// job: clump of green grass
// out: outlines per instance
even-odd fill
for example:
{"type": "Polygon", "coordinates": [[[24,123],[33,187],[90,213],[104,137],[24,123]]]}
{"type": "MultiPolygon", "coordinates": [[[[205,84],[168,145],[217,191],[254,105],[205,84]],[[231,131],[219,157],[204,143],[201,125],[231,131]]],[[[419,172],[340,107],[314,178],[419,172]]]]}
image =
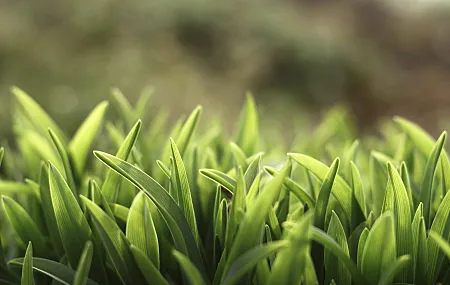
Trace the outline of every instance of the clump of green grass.
{"type": "Polygon", "coordinates": [[[101,102],[90,114],[73,137],[69,138],[35,101],[18,88],[12,88],[18,103],[15,119],[17,151],[0,149],[0,163],[5,155],[3,170],[7,178],[0,180],[2,199],[1,218],[0,283],[5,284],[208,284],[212,285],[257,284],[327,284],[447,284],[450,279],[449,257],[450,253],[450,162],[444,149],[447,133],[443,133],[437,141],[416,125],[402,118],[396,118],[381,129],[382,137],[365,137],[355,141],[350,122],[341,109],[333,110],[313,134],[301,134],[292,148],[297,152],[283,154],[260,136],[258,114],[252,97],[248,96],[237,131],[229,139],[217,123],[198,128],[202,110],[199,106],[187,118],[181,118],[166,134],[165,113],[148,118],[150,100],[145,96],[133,107],[118,90],[114,90],[112,103],[122,116],[119,120],[106,120],[108,102],[101,102]]]}

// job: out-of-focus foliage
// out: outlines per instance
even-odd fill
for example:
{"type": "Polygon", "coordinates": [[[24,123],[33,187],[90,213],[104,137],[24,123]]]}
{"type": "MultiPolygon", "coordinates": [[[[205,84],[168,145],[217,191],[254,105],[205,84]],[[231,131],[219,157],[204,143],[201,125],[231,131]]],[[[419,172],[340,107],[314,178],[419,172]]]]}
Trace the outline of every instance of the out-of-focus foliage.
{"type": "MultiPolygon", "coordinates": [[[[382,1],[301,1],[283,0],[275,5],[270,1],[216,1],[194,0],[170,1],[78,1],[69,4],[55,0],[31,1],[20,0],[0,2],[0,118],[4,123],[9,121],[10,100],[7,91],[13,84],[33,92],[57,120],[66,123],[68,130],[73,132],[84,116],[114,86],[121,87],[133,103],[145,86],[152,85],[161,93],[155,100],[157,106],[169,106],[175,112],[186,111],[194,107],[192,102],[197,102],[225,118],[237,118],[236,107],[241,104],[246,90],[252,90],[258,99],[286,119],[285,107],[307,102],[309,108],[343,101],[348,103],[362,126],[370,125],[381,115],[403,114],[433,128],[436,117],[450,104],[447,92],[450,88],[449,11],[446,6],[419,6],[408,0],[394,6],[382,1]],[[406,99],[409,104],[401,104],[406,99]]],[[[7,122],[0,129],[7,128],[7,122]]]]}

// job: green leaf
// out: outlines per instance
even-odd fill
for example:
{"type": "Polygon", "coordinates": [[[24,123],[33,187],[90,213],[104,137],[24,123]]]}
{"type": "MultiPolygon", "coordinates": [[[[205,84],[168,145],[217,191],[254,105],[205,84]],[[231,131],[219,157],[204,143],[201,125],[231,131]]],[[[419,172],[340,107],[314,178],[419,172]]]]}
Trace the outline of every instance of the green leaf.
{"type": "Polygon", "coordinates": [[[424,208],[424,216],[425,220],[428,225],[431,223],[431,218],[430,211],[431,211],[433,188],[432,189],[433,180],[441,152],[442,152],[447,135],[445,131],[438,140],[430,155],[429,159],[428,159],[422,184],[420,196],[420,201],[423,202],[424,208]]]}
{"type": "Polygon", "coordinates": [[[240,166],[238,169],[236,189],[232,198],[230,212],[229,216],[229,220],[227,224],[226,235],[226,248],[231,248],[236,232],[245,212],[246,208],[246,187],[244,175],[243,171],[240,166]]]}
{"type": "Polygon", "coordinates": [[[135,198],[131,206],[128,216],[126,231],[126,236],[131,243],[133,245],[140,249],[152,262],[157,269],[159,269],[159,248],[158,237],[148,204],[148,199],[142,191],[135,198]]]}
{"type": "Polygon", "coordinates": [[[361,234],[359,240],[357,252],[357,265],[360,270],[362,266],[362,264],[364,250],[368,235],[369,235],[369,229],[365,227],[361,234]]]}
{"type": "Polygon", "coordinates": [[[22,271],[21,281],[21,285],[34,285],[35,283],[33,273],[33,249],[32,244],[33,243],[29,242],[26,252],[23,264],[22,271]]]}
{"type": "Polygon", "coordinates": [[[202,111],[202,107],[198,105],[187,119],[183,125],[178,135],[175,140],[176,144],[177,145],[179,150],[180,156],[183,156],[188,146],[192,139],[194,133],[198,124],[202,111]]]}
{"type": "MultiPolygon", "coordinates": [[[[76,272],[70,268],[60,263],[51,260],[40,258],[33,258],[33,269],[36,271],[44,274],[65,285],[72,285],[76,272]]],[[[23,258],[18,258],[10,261],[9,264],[17,266],[23,266],[24,260],[23,258]]],[[[86,284],[89,285],[99,285],[90,279],[88,279],[86,284]]]]}
{"type": "Polygon", "coordinates": [[[171,174],[170,170],[162,161],[158,160],[157,159],[157,164],[162,171],[166,176],[169,180],[171,178],[171,174]]]}
{"type": "Polygon", "coordinates": [[[233,142],[230,142],[230,148],[237,166],[241,166],[244,171],[248,168],[247,158],[244,152],[238,145],[233,142]]]}
{"type": "MultiPolygon", "coordinates": [[[[336,176],[332,191],[333,196],[334,196],[343,209],[347,218],[349,222],[351,218],[352,195],[352,191],[349,185],[338,175],[336,176]]],[[[322,181],[324,180],[329,170],[327,166],[320,162],[308,156],[302,154],[298,154],[290,153],[288,156],[304,167],[310,171],[318,178],[322,181]]],[[[361,208],[358,210],[362,212],[361,208]]]]}
{"type": "Polygon", "coordinates": [[[88,184],[88,188],[90,195],[90,199],[102,208],[111,218],[115,220],[115,217],[113,212],[110,206],[99,187],[95,180],[91,179],[90,179],[88,184]]]}
{"type": "Polygon", "coordinates": [[[410,263],[411,259],[409,255],[404,255],[395,260],[382,275],[378,283],[378,285],[390,285],[395,276],[406,269],[410,263]]]}
{"type": "Polygon", "coordinates": [[[352,191],[352,210],[351,223],[353,229],[358,225],[358,222],[364,220],[365,216],[367,212],[365,197],[360,173],[353,161],[350,161],[350,172],[352,191]]]}
{"type": "Polygon", "coordinates": [[[136,269],[133,256],[130,248],[125,236],[114,220],[110,217],[99,207],[93,202],[81,195],[82,200],[91,214],[92,224],[96,234],[102,242],[116,272],[123,283],[124,284],[134,284],[131,282],[138,282],[140,275],[136,269]]]}
{"type": "Polygon", "coordinates": [[[203,268],[203,264],[201,256],[194,237],[183,213],[177,204],[165,189],[153,179],[142,171],[141,170],[122,160],[109,154],[99,152],[95,152],[95,155],[106,165],[121,175],[134,184],[137,188],[145,193],[158,207],[165,219],[170,229],[176,245],[176,249],[184,254],[187,254],[198,268],[203,268]]]}
{"type": "Polygon", "coordinates": [[[67,181],[69,186],[73,192],[74,196],[78,198],[78,194],[76,193],[75,182],[73,175],[72,168],[67,150],[66,146],[64,146],[60,139],[59,139],[54,131],[48,128],[48,132],[53,143],[53,144],[57,150],[60,158],[64,167],[65,177],[67,177],[67,181]]]}
{"type": "MultiPolygon", "coordinates": [[[[397,257],[405,255],[412,255],[413,249],[413,239],[411,229],[411,209],[409,202],[408,194],[400,175],[392,164],[388,162],[387,166],[389,179],[388,180],[388,187],[392,188],[394,195],[394,210],[395,214],[394,216],[396,235],[396,241],[397,257]]],[[[412,281],[411,274],[413,272],[413,268],[405,268],[405,270],[401,271],[398,280],[400,282],[407,282],[412,281]]]]}
{"type": "Polygon", "coordinates": [[[248,204],[254,202],[259,192],[260,184],[262,175],[262,171],[260,171],[254,180],[249,189],[246,198],[246,205],[250,205],[248,204]]]}
{"type": "Polygon", "coordinates": [[[368,235],[365,245],[362,260],[362,272],[366,278],[372,281],[379,281],[383,272],[384,272],[390,267],[392,262],[396,260],[396,247],[395,243],[396,241],[395,236],[393,216],[391,212],[386,212],[381,215],[379,219],[377,219],[368,235]]]}
{"type": "Polygon", "coordinates": [[[59,171],[50,162],[49,169],[49,178],[50,194],[56,220],[63,246],[70,264],[73,266],[77,265],[81,256],[85,243],[91,238],[91,231],[83,213],[77,201],[69,187],[59,171]]]}
{"type": "Polygon", "coordinates": [[[420,219],[423,218],[423,204],[419,202],[419,206],[418,206],[413,219],[411,226],[413,242],[413,248],[412,246],[413,252],[412,250],[413,266],[414,272],[416,272],[417,263],[419,262],[417,259],[418,250],[419,250],[418,246],[419,240],[420,226],[420,219]]]}
{"type": "Polygon", "coordinates": [[[146,281],[150,285],[170,285],[164,278],[156,267],[147,257],[145,253],[135,246],[131,244],[131,250],[133,254],[135,260],[138,266],[146,281]]]}
{"type": "MultiPolygon", "coordinates": [[[[284,186],[296,196],[302,203],[307,204],[311,207],[315,208],[316,202],[312,196],[304,189],[298,184],[290,178],[286,177],[283,182],[284,186]]],[[[266,172],[273,176],[279,172],[274,168],[266,166],[264,169],[266,172]]]]}
{"type": "Polygon", "coordinates": [[[29,120],[29,121],[33,123],[40,132],[43,135],[47,133],[48,128],[51,128],[57,135],[61,139],[65,142],[65,138],[63,133],[61,130],[46,112],[42,109],[40,105],[34,101],[31,97],[22,90],[15,86],[11,87],[11,91],[15,96],[20,108],[29,120]]]}
{"type": "Polygon", "coordinates": [[[240,118],[239,122],[240,122],[239,128],[235,138],[236,143],[243,151],[247,156],[253,154],[256,150],[259,137],[259,128],[258,115],[253,97],[249,92],[247,95],[247,100],[245,105],[241,112],[240,118]]]}
{"type": "Polygon", "coordinates": [[[236,181],[232,178],[226,174],[220,171],[212,169],[200,169],[199,171],[202,175],[211,180],[221,185],[231,192],[232,194],[235,190],[236,184],[236,181]]]}
{"type": "Polygon", "coordinates": [[[282,250],[278,253],[273,265],[271,274],[267,284],[271,285],[282,284],[300,284],[302,278],[305,270],[307,257],[309,253],[309,243],[310,245],[309,229],[312,223],[312,214],[307,214],[301,218],[301,220],[291,229],[287,235],[287,239],[290,243],[290,246],[282,250]]]}
{"type": "MultiPolygon", "coordinates": [[[[449,234],[448,231],[450,211],[450,191],[448,191],[445,196],[440,205],[435,216],[432,224],[430,230],[440,235],[448,238],[449,234]]],[[[427,246],[428,244],[428,256],[427,265],[428,281],[430,284],[436,279],[444,258],[443,254],[439,251],[439,247],[437,243],[432,239],[428,239],[427,246]]]]}
{"type": "Polygon", "coordinates": [[[186,219],[196,240],[198,244],[200,237],[198,231],[196,218],[188,178],[184,163],[182,159],[181,155],[173,139],[170,139],[172,152],[172,156],[174,159],[173,169],[174,171],[174,177],[176,181],[178,196],[179,203],[186,219]]]}
{"type": "Polygon", "coordinates": [[[447,257],[448,258],[450,258],[450,246],[448,242],[440,235],[437,233],[433,231],[430,231],[429,234],[430,238],[437,244],[447,257]]]}
{"type": "Polygon", "coordinates": [[[313,240],[321,244],[329,251],[339,259],[346,267],[350,272],[355,283],[356,284],[371,284],[367,281],[365,276],[363,276],[358,268],[353,262],[348,255],[335,240],[330,237],[324,232],[316,227],[312,227],[311,230],[313,240]]]}
{"type": "MultiPolygon", "coordinates": [[[[102,186],[102,191],[105,197],[109,203],[116,203],[119,193],[119,189],[121,184],[122,178],[119,174],[112,170],[108,170],[106,177],[102,186]]],[[[127,160],[136,141],[141,127],[141,121],[138,121],[131,130],[125,139],[123,143],[119,149],[116,155],[119,158],[123,160],[127,160]]]]}
{"type": "Polygon", "coordinates": [[[88,279],[89,272],[91,268],[91,264],[93,255],[93,245],[91,241],[87,241],[85,245],[84,249],[79,262],[74,278],[73,285],[85,285],[88,279]]]}
{"type": "Polygon", "coordinates": [[[179,252],[175,250],[174,249],[173,254],[173,255],[180,265],[188,280],[191,285],[205,285],[207,284],[203,278],[202,275],[192,262],[186,256],[179,252]]]}
{"type": "Polygon", "coordinates": [[[332,164],[322,183],[316,203],[315,210],[315,216],[314,225],[320,229],[325,230],[325,217],[330,196],[333,186],[336,177],[338,172],[340,161],[337,157],[332,164]]]}
{"type": "Polygon", "coordinates": [[[262,154],[257,154],[251,161],[247,169],[245,170],[244,175],[246,188],[245,190],[246,194],[249,190],[256,177],[260,171],[260,166],[261,162],[262,154]]]}
{"type": "Polygon", "coordinates": [[[110,204],[110,207],[113,213],[115,218],[121,221],[126,223],[126,222],[128,219],[129,212],[129,208],[126,207],[119,204],[110,204]]]}
{"type": "Polygon", "coordinates": [[[427,241],[425,224],[423,216],[419,218],[419,227],[417,247],[418,248],[417,252],[415,272],[414,284],[418,285],[421,284],[427,284],[427,280],[433,279],[433,275],[428,271],[429,267],[429,264],[427,264],[427,259],[429,256],[428,246],[429,240],[427,241]]]}
{"type": "Polygon", "coordinates": [[[111,93],[114,102],[119,112],[126,124],[127,128],[131,127],[136,118],[135,115],[133,108],[127,99],[123,94],[118,88],[112,88],[111,93]]]}
{"type": "Polygon", "coordinates": [[[11,198],[3,195],[3,201],[6,212],[11,223],[15,231],[23,243],[26,244],[31,241],[35,246],[36,249],[39,254],[45,254],[49,251],[46,245],[46,240],[36,224],[25,209],[18,203],[11,198]]]}
{"type": "Polygon", "coordinates": [[[281,250],[289,247],[290,243],[284,240],[269,243],[264,245],[260,245],[253,248],[242,255],[234,262],[227,273],[226,273],[222,284],[227,285],[233,285],[237,283],[249,271],[256,266],[257,263],[264,259],[281,250]]]}
{"type": "Polygon", "coordinates": [[[90,148],[101,127],[105,113],[108,107],[108,102],[103,101],[92,111],[79,128],[70,142],[69,147],[69,151],[73,161],[77,173],[83,173],[90,148]]]}
{"type": "MultiPolygon", "coordinates": [[[[330,251],[326,250],[325,253],[325,261],[324,261],[326,272],[327,280],[335,280],[339,284],[351,284],[351,274],[345,266],[337,257],[333,256],[330,251]]],[[[343,226],[335,212],[333,211],[330,223],[328,229],[327,234],[337,242],[345,253],[350,256],[348,247],[347,240],[343,226]]]]}
{"type": "Polygon", "coordinates": [[[240,226],[236,234],[234,242],[230,250],[226,266],[224,271],[227,272],[231,266],[231,265],[242,253],[247,251],[259,244],[260,234],[264,226],[264,223],[267,215],[271,209],[273,204],[281,191],[282,183],[287,174],[291,170],[291,165],[287,164],[280,173],[267,183],[263,191],[259,195],[255,202],[250,204],[240,224],[240,226]]]}

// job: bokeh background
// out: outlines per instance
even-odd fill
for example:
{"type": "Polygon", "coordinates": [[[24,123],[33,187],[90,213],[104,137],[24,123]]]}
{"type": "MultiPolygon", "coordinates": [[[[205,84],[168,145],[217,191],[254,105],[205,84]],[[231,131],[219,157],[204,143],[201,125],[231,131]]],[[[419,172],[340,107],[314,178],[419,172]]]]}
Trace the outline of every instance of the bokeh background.
{"type": "Polygon", "coordinates": [[[410,0],[395,1],[365,0],[332,1],[322,0],[249,0],[243,1],[167,0],[95,0],[62,1],[58,0],[1,0],[0,5],[0,132],[2,136],[10,134],[11,109],[13,98],[9,91],[10,86],[17,85],[35,98],[69,132],[73,132],[86,114],[100,101],[109,98],[111,87],[119,87],[132,103],[151,86],[156,90],[152,98],[153,110],[166,109],[175,117],[191,110],[198,104],[202,104],[207,114],[219,115],[232,125],[235,121],[247,91],[252,91],[266,119],[285,124],[287,131],[300,116],[314,116],[337,104],[346,106],[362,131],[370,130],[382,118],[398,114],[412,119],[432,131],[437,130],[448,116],[450,104],[450,5],[442,1],[410,0]]]}

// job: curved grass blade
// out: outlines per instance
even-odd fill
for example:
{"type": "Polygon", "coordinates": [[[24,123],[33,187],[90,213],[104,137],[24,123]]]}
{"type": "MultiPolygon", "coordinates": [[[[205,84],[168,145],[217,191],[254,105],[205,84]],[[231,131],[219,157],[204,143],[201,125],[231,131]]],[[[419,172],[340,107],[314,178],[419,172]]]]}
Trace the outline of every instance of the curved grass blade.
{"type": "Polygon", "coordinates": [[[150,285],[170,285],[164,278],[156,267],[147,257],[145,253],[135,246],[131,244],[131,250],[133,254],[135,260],[138,266],[146,281],[150,285]]]}
{"type": "Polygon", "coordinates": [[[48,128],[54,130],[58,137],[64,141],[67,141],[62,131],[45,111],[41,107],[41,106],[22,90],[15,86],[11,87],[11,91],[15,96],[19,104],[19,106],[22,111],[26,116],[36,127],[42,134],[46,133],[48,128]]]}
{"type": "Polygon", "coordinates": [[[39,188],[42,205],[42,209],[44,216],[45,221],[50,237],[50,239],[55,249],[59,256],[64,255],[64,248],[62,242],[60,233],[58,227],[54,210],[50,190],[49,179],[48,166],[43,161],[41,165],[40,182],[40,186],[39,188]]]}
{"type": "MultiPolygon", "coordinates": [[[[387,165],[388,171],[388,186],[392,189],[394,196],[394,208],[395,214],[394,218],[395,222],[397,258],[404,255],[412,255],[413,249],[413,239],[411,229],[411,215],[408,194],[400,175],[392,164],[389,161],[387,165]]],[[[413,272],[413,268],[406,268],[402,270],[398,279],[399,282],[407,282],[412,281],[411,274],[413,272]]]]}
{"type": "Polygon", "coordinates": [[[355,228],[360,222],[364,221],[366,216],[367,210],[364,192],[360,173],[353,161],[350,161],[350,172],[352,191],[352,211],[351,222],[352,228],[355,228]],[[357,206],[359,206],[361,210],[359,211],[357,206]]]}
{"type": "Polygon", "coordinates": [[[200,169],[199,171],[202,175],[211,180],[221,185],[232,193],[235,191],[236,183],[236,181],[232,178],[226,174],[220,171],[212,169],[200,169]]]}
{"type": "MultiPolygon", "coordinates": [[[[119,174],[112,170],[108,170],[106,177],[102,186],[102,191],[106,199],[110,203],[116,203],[118,196],[118,192],[121,184],[122,178],[119,174]]],[[[139,119],[126,137],[123,143],[119,149],[116,155],[119,158],[126,161],[128,158],[131,152],[139,134],[141,126],[141,122],[139,119]]]]}
{"type": "MultiPolygon", "coordinates": [[[[251,161],[247,169],[245,170],[244,174],[246,189],[245,188],[245,192],[246,194],[249,190],[256,177],[260,171],[260,166],[261,162],[262,154],[257,154],[251,161]]],[[[244,172],[244,167],[243,170],[244,172]]]]}
{"type": "Polygon", "coordinates": [[[159,246],[158,237],[148,204],[148,197],[141,191],[135,198],[131,206],[128,216],[126,231],[126,236],[131,243],[138,248],[151,260],[155,267],[159,270],[160,261],[159,254],[159,246]]]}
{"type": "Polygon", "coordinates": [[[21,285],[34,285],[35,283],[33,273],[33,249],[32,244],[33,243],[29,242],[26,252],[23,264],[22,270],[21,281],[21,285]]]}
{"type": "Polygon", "coordinates": [[[249,189],[246,198],[246,205],[250,205],[248,204],[254,202],[259,192],[260,184],[262,175],[262,171],[260,171],[254,180],[249,189]]]}
{"type": "Polygon", "coordinates": [[[125,236],[114,220],[110,217],[99,207],[93,202],[81,195],[82,200],[91,214],[92,223],[95,228],[99,238],[102,242],[107,253],[110,258],[116,272],[121,280],[125,284],[137,284],[135,282],[139,282],[141,274],[136,270],[133,256],[130,248],[125,236]]]}
{"type": "Polygon", "coordinates": [[[357,267],[337,242],[330,237],[324,232],[318,228],[312,227],[311,230],[313,240],[321,244],[334,255],[339,258],[339,259],[346,267],[350,272],[355,283],[356,284],[371,284],[366,279],[361,273],[357,267]]]}
{"type": "Polygon", "coordinates": [[[180,265],[188,280],[191,285],[205,285],[207,284],[203,278],[202,275],[192,262],[186,256],[179,252],[175,250],[174,249],[173,254],[173,255],[180,265]]]}
{"type": "Polygon", "coordinates": [[[364,250],[368,235],[369,235],[369,229],[365,227],[361,234],[359,239],[357,253],[357,265],[360,270],[361,270],[363,257],[364,250]]]}
{"type": "Polygon", "coordinates": [[[239,166],[238,171],[237,182],[236,189],[232,198],[230,211],[229,215],[229,219],[227,224],[225,240],[225,248],[231,248],[237,229],[239,224],[242,219],[246,209],[246,192],[245,194],[246,188],[245,179],[242,168],[239,166]]]}
{"type": "Polygon", "coordinates": [[[75,169],[79,174],[83,173],[90,148],[101,127],[105,113],[108,107],[108,102],[104,101],[95,107],[95,108],[88,116],[76,132],[69,144],[69,152],[73,161],[75,169]]]}
{"type": "Polygon", "coordinates": [[[111,218],[115,220],[115,218],[114,214],[109,205],[109,204],[104,196],[95,180],[91,179],[90,179],[88,184],[88,188],[90,195],[90,199],[95,203],[101,207],[111,218]]]}
{"type": "Polygon", "coordinates": [[[174,177],[176,181],[178,196],[179,203],[186,219],[196,240],[198,244],[200,238],[197,226],[196,216],[195,213],[187,174],[184,163],[182,159],[181,154],[178,149],[173,139],[170,139],[172,154],[174,161],[173,166],[174,173],[174,177]]]}
{"type": "MultiPolygon", "coordinates": [[[[46,259],[40,258],[33,258],[33,269],[36,271],[44,274],[65,285],[72,285],[76,272],[70,268],[66,266],[61,263],[46,259]]],[[[10,261],[9,262],[10,265],[18,266],[22,267],[24,262],[24,258],[18,258],[10,261]]],[[[99,285],[94,280],[88,279],[86,285],[99,285]]]]}
{"type": "MultiPolygon", "coordinates": [[[[332,190],[333,195],[341,206],[346,214],[346,218],[350,221],[351,217],[351,208],[352,192],[350,186],[338,175],[336,175],[334,186],[332,190]]],[[[289,157],[310,171],[318,178],[322,181],[324,180],[329,170],[327,166],[311,157],[302,154],[288,153],[289,157]]],[[[358,210],[362,212],[361,208],[358,210]]]]}
{"type": "Polygon", "coordinates": [[[431,217],[430,213],[431,211],[433,188],[432,189],[433,182],[433,178],[435,174],[441,152],[442,152],[447,135],[445,131],[438,140],[430,155],[429,159],[428,159],[422,184],[420,196],[420,201],[423,202],[424,210],[424,217],[427,225],[431,224],[431,217]]]}
{"type": "Polygon", "coordinates": [[[247,162],[247,158],[244,152],[238,145],[233,142],[230,142],[230,148],[237,166],[241,166],[244,171],[248,168],[249,164],[247,162]]]}
{"type": "Polygon", "coordinates": [[[417,247],[418,247],[417,252],[415,273],[414,284],[418,285],[421,284],[427,284],[427,278],[428,280],[432,279],[432,275],[428,271],[429,266],[427,263],[427,258],[429,257],[428,244],[426,234],[425,222],[423,217],[420,217],[419,222],[418,242],[417,247]]]}
{"type": "Polygon", "coordinates": [[[50,194],[55,217],[65,252],[69,261],[72,266],[76,266],[78,263],[85,244],[91,238],[91,231],[83,213],[77,201],[69,187],[58,170],[50,163],[48,172],[49,178],[50,194]]]}
{"type": "Polygon", "coordinates": [[[316,203],[315,210],[315,216],[314,225],[320,229],[325,230],[325,217],[330,196],[333,186],[336,177],[339,169],[340,161],[337,157],[332,164],[322,183],[316,203]]]}
{"type": "MultiPolygon", "coordinates": [[[[283,182],[284,186],[290,191],[303,203],[305,203],[314,208],[316,204],[316,202],[312,196],[304,189],[298,184],[290,178],[288,177],[287,176],[283,182]]],[[[273,176],[279,173],[276,169],[271,167],[265,166],[264,169],[266,172],[273,176]]]]}
{"type": "Polygon", "coordinates": [[[126,207],[119,204],[110,204],[110,207],[113,213],[115,218],[123,222],[127,222],[129,213],[129,208],[126,207]]]}
{"type": "Polygon", "coordinates": [[[3,202],[6,213],[13,227],[17,234],[24,244],[26,244],[31,241],[35,245],[36,251],[40,254],[46,254],[48,250],[45,237],[43,235],[36,224],[25,209],[18,203],[11,198],[3,195],[3,202]]]}
{"type": "Polygon", "coordinates": [[[136,118],[135,117],[135,113],[130,103],[120,90],[117,88],[112,88],[111,90],[111,94],[113,99],[113,103],[115,103],[116,107],[126,124],[127,128],[131,127],[136,118]]]}
{"type": "MultiPolygon", "coordinates": [[[[326,250],[325,253],[325,258],[324,262],[326,271],[326,280],[335,280],[339,284],[351,284],[351,274],[345,266],[337,257],[332,255],[330,251],[326,250]]],[[[337,242],[346,254],[350,257],[348,245],[347,240],[343,226],[335,212],[333,211],[330,223],[328,229],[327,234],[337,242]]]]}
{"type": "Polygon", "coordinates": [[[194,134],[200,118],[202,112],[202,108],[201,106],[197,106],[187,119],[183,125],[180,131],[175,140],[177,147],[178,145],[179,152],[181,157],[183,156],[188,146],[192,139],[193,135],[194,134]]]}
{"type": "Polygon", "coordinates": [[[93,245],[91,241],[87,241],[86,244],[80,259],[74,278],[73,285],[84,285],[87,283],[89,272],[91,268],[91,264],[93,255],[93,245]]]}
{"type": "Polygon", "coordinates": [[[312,223],[312,213],[303,216],[299,222],[291,229],[287,235],[287,239],[291,245],[278,253],[273,265],[269,279],[267,283],[269,285],[284,284],[299,284],[303,276],[306,266],[307,255],[309,254],[309,246],[310,242],[309,229],[312,223]]]}
{"type": "Polygon", "coordinates": [[[266,258],[281,250],[289,247],[290,243],[285,240],[281,240],[258,246],[248,251],[239,257],[232,265],[227,273],[226,273],[222,284],[227,285],[233,285],[237,283],[245,274],[257,265],[257,263],[266,258]]]}
{"type": "Polygon", "coordinates": [[[68,184],[71,190],[72,190],[75,197],[78,197],[78,194],[76,193],[75,182],[69,157],[68,153],[66,148],[53,130],[49,128],[48,132],[53,143],[53,144],[57,150],[60,158],[64,167],[65,176],[67,179],[68,184]]]}
{"type": "Polygon", "coordinates": [[[379,281],[383,272],[388,269],[392,262],[395,261],[396,255],[396,250],[394,224],[393,217],[390,211],[382,214],[378,220],[377,219],[368,235],[365,245],[362,260],[362,272],[367,279],[374,281],[379,281]]]}
{"type": "Polygon", "coordinates": [[[171,179],[171,174],[170,170],[162,161],[158,160],[156,161],[158,166],[164,174],[165,174],[168,179],[171,179]]]}
{"type": "Polygon", "coordinates": [[[450,258],[450,246],[448,242],[440,235],[437,233],[433,231],[430,231],[429,233],[429,237],[435,241],[447,257],[448,258],[450,258]]]}
{"type": "Polygon", "coordinates": [[[248,251],[260,242],[260,235],[264,227],[266,216],[272,208],[272,206],[279,194],[281,190],[283,180],[290,171],[292,165],[288,164],[284,166],[282,171],[266,184],[264,191],[261,192],[255,202],[249,205],[248,209],[243,218],[235,237],[234,243],[230,249],[224,272],[227,272],[235,260],[244,252],[248,251]]]}
{"type": "Polygon", "coordinates": [[[243,151],[247,156],[253,154],[257,147],[259,135],[259,122],[258,114],[254,100],[251,94],[247,93],[245,106],[242,109],[239,122],[240,122],[239,128],[235,140],[237,145],[240,146],[243,151]]]}
{"type": "Polygon", "coordinates": [[[157,205],[163,216],[172,234],[178,251],[188,255],[197,267],[201,269],[203,274],[207,271],[203,269],[204,267],[201,256],[194,237],[186,220],[183,213],[177,204],[165,189],[152,178],[139,169],[120,159],[109,154],[99,152],[95,152],[95,155],[106,165],[121,175],[134,184],[137,188],[145,193],[157,205]]]}
{"type": "Polygon", "coordinates": [[[409,255],[405,255],[401,256],[390,265],[386,271],[382,274],[379,283],[378,281],[378,285],[390,285],[397,274],[401,273],[403,271],[407,268],[411,261],[411,259],[409,255]]]}
{"type": "MultiPolygon", "coordinates": [[[[433,222],[431,226],[430,231],[436,232],[438,234],[445,237],[446,235],[448,238],[448,225],[450,221],[449,217],[450,215],[450,191],[448,191],[441,203],[434,218],[433,222]]],[[[428,282],[433,282],[437,277],[437,272],[439,272],[441,266],[444,258],[443,254],[439,251],[439,247],[437,243],[432,239],[428,239],[427,243],[428,247],[427,271],[428,275],[428,282]]]]}

